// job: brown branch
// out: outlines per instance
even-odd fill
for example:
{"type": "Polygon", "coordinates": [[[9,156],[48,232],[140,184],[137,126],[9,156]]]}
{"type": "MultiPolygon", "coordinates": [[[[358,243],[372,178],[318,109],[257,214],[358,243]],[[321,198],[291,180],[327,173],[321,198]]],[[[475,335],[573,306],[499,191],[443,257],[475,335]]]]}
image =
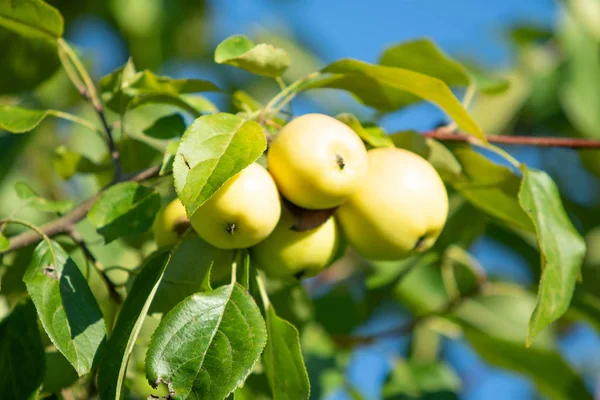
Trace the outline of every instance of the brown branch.
{"type": "MultiPolygon", "coordinates": [[[[503,135],[485,135],[489,142],[501,144],[510,144],[527,145],[539,147],[558,147],[576,149],[600,149],[600,140],[558,137],[513,136],[503,135]]],[[[431,131],[425,132],[423,136],[442,141],[452,141],[474,143],[476,144],[480,142],[476,137],[461,133],[454,133],[444,129],[439,129],[431,131]]]]}
{"type": "MultiPolygon", "coordinates": [[[[86,200],[67,214],[48,223],[40,227],[40,230],[49,237],[55,236],[59,234],[70,234],[75,224],[85,217],[96,200],[106,189],[98,193],[86,200]]],[[[41,237],[34,231],[28,231],[9,238],[10,242],[10,247],[0,254],[11,252],[28,246],[39,241],[41,237]]],[[[158,176],[160,167],[157,166],[148,168],[121,181],[140,182],[158,176]]]]}

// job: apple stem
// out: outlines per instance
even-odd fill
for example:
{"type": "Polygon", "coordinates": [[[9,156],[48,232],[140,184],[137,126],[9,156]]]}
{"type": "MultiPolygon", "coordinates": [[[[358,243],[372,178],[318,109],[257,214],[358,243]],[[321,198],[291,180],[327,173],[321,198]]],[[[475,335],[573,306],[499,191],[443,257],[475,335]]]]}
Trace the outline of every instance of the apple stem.
{"type": "Polygon", "coordinates": [[[234,223],[227,223],[226,230],[230,235],[233,235],[235,232],[236,228],[236,224],[234,223]]]}

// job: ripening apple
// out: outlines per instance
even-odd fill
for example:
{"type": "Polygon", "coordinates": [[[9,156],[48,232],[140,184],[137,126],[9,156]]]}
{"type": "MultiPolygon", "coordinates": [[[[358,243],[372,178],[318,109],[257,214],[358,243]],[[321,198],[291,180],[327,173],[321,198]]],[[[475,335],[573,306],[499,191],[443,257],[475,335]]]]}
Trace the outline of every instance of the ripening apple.
{"type": "Polygon", "coordinates": [[[282,195],[294,204],[307,209],[326,209],[336,207],[348,199],[359,187],[366,175],[367,167],[367,156],[364,144],[355,132],[345,124],[332,117],[321,114],[306,114],[293,120],[281,129],[270,145],[267,156],[268,167],[282,195]]]}
{"type": "Polygon", "coordinates": [[[336,217],[349,244],[365,258],[375,260],[391,260],[404,258],[414,253],[427,250],[434,244],[444,225],[448,214],[448,199],[444,184],[431,164],[416,154],[406,150],[393,148],[379,148],[368,151],[368,174],[359,190],[344,204],[336,211],[336,217]]]}
{"type": "Polygon", "coordinates": [[[218,248],[225,249],[248,248],[263,240],[273,231],[279,219],[281,206],[277,188],[270,174],[259,164],[253,163],[228,181],[207,201],[195,211],[191,218],[191,224],[194,230],[207,242],[218,248]]]}
{"type": "Polygon", "coordinates": [[[174,245],[187,226],[188,220],[185,208],[177,198],[159,211],[155,219],[152,227],[154,235],[155,241],[158,247],[166,247],[174,245]]]}
{"type": "Polygon", "coordinates": [[[263,269],[269,276],[280,277],[295,276],[299,278],[314,276],[334,262],[343,253],[344,245],[339,228],[334,218],[330,218],[322,225],[312,230],[300,232],[291,229],[294,223],[293,218],[289,211],[283,206],[280,221],[272,234],[263,241],[250,249],[251,256],[259,268],[263,269]]]}

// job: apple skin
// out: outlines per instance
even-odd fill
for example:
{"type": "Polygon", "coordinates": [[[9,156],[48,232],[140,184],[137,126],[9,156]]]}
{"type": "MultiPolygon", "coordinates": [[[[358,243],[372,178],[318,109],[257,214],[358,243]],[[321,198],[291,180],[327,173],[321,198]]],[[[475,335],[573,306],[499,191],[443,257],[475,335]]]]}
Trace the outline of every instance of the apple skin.
{"type": "Polygon", "coordinates": [[[294,276],[303,278],[316,275],[331,264],[344,253],[345,245],[340,230],[334,218],[330,218],[322,225],[312,230],[300,232],[291,230],[293,223],[293,218],[289,211],[283,207],[280,221],[272,234],[263,241],[250,249],[252,260],[271,277],[287,277],[294,276]]]}
{"type": "Polygon", "coordinates": [[[368,151],[368,174],[361,188],[344,204],[336,211],[336,217],[349,244],[364,258],[374,260],[396,260],[427,250],[435,243],[446,221],[448,212],[448,196],[443,182],[431,164],[416,154],[406,150],[393,148],[379,148],[368,151]]]}
{"type": "Polygon", "coordinates": [[[329,116],[321,114],[307,114],[294,119],[280,130],[271,143],[267,155],[268,167],[282,195],[294,204],[307,209],[326,209],[336,207],[348,199],[358,188],[366,175],[367,167],[367,157],[365,145],[354,131],[343,123],[329,116]]]}
{"type": "Polygon", "coordinates": [[[193,229],[207,242],[220,249],[231,249],[248,248],[263,240],[273,231],[279,219],[281,206],[279,195],[275,183],[268,172],[260,164],[253,163],[225,183],[212,197],[196,210],[190,219],[193,229]]]}
{"type": "Polygon", "coordinates": [[[154,234],[155,241],[158,247],[166,247],[173,246],[177,241],[183,232],[178,232],[177,227],[185,224],[188,220],[185,208],[179,199],[175,199],[172,201],[159,211],[154,221],[152,229],[154,234]]]}

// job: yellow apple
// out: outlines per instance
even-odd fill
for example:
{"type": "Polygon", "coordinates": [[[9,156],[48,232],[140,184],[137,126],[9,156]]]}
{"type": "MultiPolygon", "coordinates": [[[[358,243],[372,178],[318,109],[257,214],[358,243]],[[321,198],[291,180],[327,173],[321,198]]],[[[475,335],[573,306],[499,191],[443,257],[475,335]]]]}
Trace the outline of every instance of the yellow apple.
{"type": "Polygon", "coordinates": [[[358,188],[366,176],[367,166],[366,148],[356,133],[346,125],[332,117],[320,114],[307,114],[294,119],[280,130],[270,145],[267,155],[268,167],[282,195],[296,205],[308,209],[325,209],[338,206],[348,199],[358,188]]]}
{"type": "Polygon", "coordinates": [[[448,214],[448,199],[444,184],[432,165],[421,157],[407,150],[392,148],[381,148],[368,151],[368,174],[361,187],[351,198],[337,210],[336,217],[349,244],[365,258],[375,260],[390,260],[404,258],[414,253],[427,250],[434,244],[444,225],[448,214]]]}
{"type": "Polygon", "coordinates": [[[155,219],[152,227],[154,235],[155,241],[159,247],[166,247],[174,245],[177,241],[179,237],[183,232],[182,227],[186,228],[188,220],[185,208],[177,198],[159,211],[155,219]]]}
{"type": "Polygon", "coordinates": [[[322,225],[310,231],[298,232],[291,229],[293,225],[293,217],[287,209],[283,206],[280,221],[272,234],[263,241],[250,249],[251,256],[259,268],[263,269],[271,277],[284,277],[288,276],[305,277],[314,276],[327,267],[341,255],[344,247],[342,238],[339,229],[334,218],[330,218],[322,225]]]}
{"type": "Polygon", "coordinates": [[[191,225],[200,237],[217,248],[225,249],[248,248],[263,240],[273,231],[279,219],[281,206],[277,188],[270,174],[259,164],[253,163],[228,181],[207,201],[191,216],[191,225]]]}

